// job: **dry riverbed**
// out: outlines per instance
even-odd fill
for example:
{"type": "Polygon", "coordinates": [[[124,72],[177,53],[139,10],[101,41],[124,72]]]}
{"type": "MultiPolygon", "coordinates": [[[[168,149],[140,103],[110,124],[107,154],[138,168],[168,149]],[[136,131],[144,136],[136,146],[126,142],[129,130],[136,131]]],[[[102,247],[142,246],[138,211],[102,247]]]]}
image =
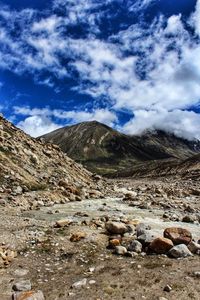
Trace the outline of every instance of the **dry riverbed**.
{"type": "MultiPolygon", "coordinates": [[[[170,227],[186,228],[197,242],[200,238],[200,228],[198,220],[199,200],[199,195],[173,195],[174,199],[162,195],[168,191],[156,191],[158,183],[153,182],[151,186],[155,186],[154,190],[148,189],[148,185],[145,181],[141,182],[135,181],[132,185],[128,182],[117,182],[115,187],[112,181],[113,189],[118,189],[118,197],[82,201],[56,205],[49,207],[42,207],[37,210],[24,211],[16,207],[0,207],[0,241],[3,251],[17,251],[17,256],[12,253],[13,258],[0,268],[0,300],[10,300],[13,294],[17,295],[14,299],[44,300],[43,296],[49,300],[64,300],[68,299],[77,300],[132,299],[163,300],[168,299],[177,300],[200,299],[200,254],[177,259],[161,254],[148,253],[144,251],[127,255],[115,255],[115,249],[108,249],[109,240],[112,236],[114,240],[119,240],[119,234],[109,234],[104,225],[109,221],[114,221],[127,226],[132,229],[123,234],[121,245],[127,248],[130,241],[136,238],[135,228],[140,222],[150,226],[155,235],[162,237],[164,229],[170,227]],[[20,289],[20,283],[25,289],[35,291],[35,297],[30,298],[26,292],[20,296],[14,290],[20,289]],[[195,219],[188,222],[182,222],[182,218],[187,214],[195,219]],[[150,203],[151,194],[153,198],[150,205],[144,206],[143,203],[150,203]],[[192,212],[185,211],[189,204],[192,212]],[[128,192],[138,191],[136,193],[128,196],[128,192]],[[123,188],[130,189],[124,193],[123,188]]],[[[172,189],[170,185],[167,190],[172,189]]]]}

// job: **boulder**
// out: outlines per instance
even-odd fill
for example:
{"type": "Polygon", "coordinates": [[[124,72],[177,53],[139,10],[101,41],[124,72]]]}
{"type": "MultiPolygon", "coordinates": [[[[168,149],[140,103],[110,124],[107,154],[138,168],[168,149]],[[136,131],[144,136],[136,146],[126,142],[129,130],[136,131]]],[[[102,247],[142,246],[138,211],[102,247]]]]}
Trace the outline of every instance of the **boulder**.
{"type": "Polygon", "coordinates": [[[149,231],[144,232],[142,235],[138,236],[137,240],[144,246],[149,246],[149,245],[152,241],[158,237],[153,231],[147,230],[149,231]]]}
{"type": "Polygon", "coordinates": [[[173,246],[173,242],[169,239],[160,237],[155,239],[150,243],[149,247],[152,251],[158,254],[166,254],[173,246]]]}
{"type": "Polygon", "coordinates": [[[185,257],[192,256],[192,254],[185,244],[181,244],[177,245],[170,249],[168,253],[169,255],[170,256],[174,258],[180,258],[185,257]]]}
{"type": "Polygon", "coordinates": [[[128,227],[123,223],[121,222],[114,222],[110,221],[106,223],[105,226],[106,230],[111,234],[123,234],[129,231],[128,227]]]}
{"type": "Polygon", "coordinates": [[[143,223],[139,223],[136,227],[135,229],[137,236],[139,236],[146,232],[146,231],[151,229],[152,228],[148,225],[143,223]]]}
{"type": "Polygon", "coordinates": [[[182,218],[182,222],[189,223],[194,223],[197,219],[195,216],[191,215],[186,215],[182,218]]]}
{"type": "Polygon", "coordinates": [[[187,246],[190,251],[194,254],[196,254],[199,250],[200,252],[200,244],[199,244],[195,242],[191,241],[187,246]]]}
{"type": "Polygon", "coordinates": [[[175,245],[184,244],[186,245],[190,243],[192,239],[192,235],[187,229],[181,228],[172,227],[170,228],[166,228],[164,231],[164,237],[170,239],[175,245]]]}
{"type": "Polygon", "coordinates": [[[139,241],[135,240],[131,241],[131,242],[128,247],[128,251],[139,253],[143,252],[142,251],[142,245],[139,241]]]}
{"type": "Polygon", "coordinates": [[[116,246],[115,249],[115,254],[120,255],[125,255],[127,253],[127,249],[123,246],[116,246]]]}

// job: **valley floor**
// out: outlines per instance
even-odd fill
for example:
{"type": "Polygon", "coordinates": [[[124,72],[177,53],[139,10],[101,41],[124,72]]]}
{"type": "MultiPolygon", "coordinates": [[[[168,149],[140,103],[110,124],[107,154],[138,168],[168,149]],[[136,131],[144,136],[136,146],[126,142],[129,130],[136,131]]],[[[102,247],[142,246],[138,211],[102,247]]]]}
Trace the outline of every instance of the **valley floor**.
{"type": "MultiPolygon", "coordinates": [[[[109,184],[112,188],[113,194],[104,199],[86,200],[79,202],[70,202],[49,207],[43,206],[37,210],[25,210],[21,208],[2,205],[0,209],[0,249],[0,253],[6,249],[17,251],[17,256],[11,253],[12,259],[5,264],[0,264],[0,300],[10,300],[16,285],[31,285],[33,291],[41,290],[46,300],[64,300],[68,299],[77,300],[131,299],[138,300],[142,299],[151,300],[177,300],[200,299],[200,255],[194,255],[186,258],[174,259],[164,255],[148,255],[144,252],[127,256],[113,254],[113,250],[107,249],[109,238],[104,226],[107,220],[123,222],[133,227],[133,231],[124,235],[122,245],[126,246],[135,237],[134,226],[141,222],[150,225],[155,234],[162,236],[165,227],[180,227],[188,229],[197,242],[200,238],[200,193],[198,182],[188,180],[184,181],[175,179],[135,180],[110,180],[109,184]]],[[[29,298],[26,293],[17,296],[17,291],[14,299],[24,299],[43,300],[42,294],[36,292],[35,297],[29,298]]]]}

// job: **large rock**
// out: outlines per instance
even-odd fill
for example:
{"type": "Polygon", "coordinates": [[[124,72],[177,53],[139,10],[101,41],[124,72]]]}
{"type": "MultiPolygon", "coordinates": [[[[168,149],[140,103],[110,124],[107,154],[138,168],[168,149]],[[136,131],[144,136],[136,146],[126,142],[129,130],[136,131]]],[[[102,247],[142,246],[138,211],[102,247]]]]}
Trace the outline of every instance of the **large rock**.
{"type": "Polygon", "coordinates": [[[173,246],[173,242],[169,239],[160,237],[155,239],[150,243],[149,247],[152,251],[158,254],[166,254],[173,246]]]}
{"type": "Polygon", "coordinates": [[[194,254],[195,254],[200,251],[200,244],[199,244],[195,242],[191,241],[187,246],[190,251],[194,254]]]}
{"type": "Polygon", "coordinates": [[[105,227],[107,231],[111,234],[123,234],[129,231],[129,229],[124,223],[118,222],[114,222],[110,221],[106,223],[105,227]]]}
{"type": "Polygon", "coordinates": [[[59,227],[59,228],[63,227],[68,226],[71,224],[72,224],[72,220],[66,219],[62,219],[57,221],[56,222],[55,227],[59,227]]]}
{"type": "Polygon", "coordinates": [[[124,255],[128,252],[127,251],[126,247],[122,246],[116,246],[115,249],[115,253],[118,255],[124,255]]]}
{"type": "Polygon", "coordinates": [[[196,216],[192,215],[186,215],[182,218],[182,222],[189,223],[193,223],[197,220],[196,216]]]}
{"type": "Polygon", "coordinates": [[[190,256],[192,256],[192,254],[185,244],[181,244],[177,245],[170,249],[168,253],[169,255],[170,256],[176,258],[180,258],[190,256]]]}
{"type": "Polygon", "coordinates": [[[146,232],[146,231],[151,229],[152,228],[148,225],[143,223],[139,223],[136,227],[135,229],[137,236],[140,236],[146,232]]]}
{"type": "Polygon", "coordinates": [[[192,235],[187,229],[181,228],[172,227],[170,228],[166,228],[164,231],[164,237],[170,239],[175,245],[184,244],[186,245],[190,243],[192,239],[192,235]]]}
{"type": "Polygon", "coordinates": [[[12,299],[13,300],[45,300],[44,296],[42,292],[43,291],[30,291],[28,292],[22,292],[13,294],[12,299]]]}
{"type": "Polygon", "coordinates": [[[142,251],[142,245],[139,241],[135,240],[131,241],[131,242],[128,247],[128,251],[139,253],[143,252],[142,251]]]}
{"type": "Polygon", "coordinates": [[[149,245],[152,241],[158,237],[158,235],[156,235],[153,231],[149,230],[145,232],[137,238],[140,243],[144,246],[149,246],[149,245]]]}

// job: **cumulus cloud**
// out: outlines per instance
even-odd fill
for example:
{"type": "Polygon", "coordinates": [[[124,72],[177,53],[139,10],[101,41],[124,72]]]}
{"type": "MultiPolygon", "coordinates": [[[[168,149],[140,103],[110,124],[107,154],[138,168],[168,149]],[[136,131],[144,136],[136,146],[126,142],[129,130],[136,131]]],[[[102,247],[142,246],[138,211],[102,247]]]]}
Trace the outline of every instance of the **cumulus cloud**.
{"type": "Polygon", "coordinates": [[[17,126],[28,134],[34,137],[37,137],[49,132],[50,132],[59,128],[60,126],[56,124],[49,118],[45,116],[41,116],[37,115],[36,116],[32,116],[28,117],[24,120],[19,122],[17,125],[17,126]]]}
{"type": "Polygon", "coordinates": [[[200,140],[200,114],[190,111],[186,111],[175,109],[177,110],[169,111],[166,110],[158,111],[149,110],[151,111],[141,110],[135,111],[135,117],[125,124],[121,131],[131,134],[136,134],[138,135],[147,130],[163,130],[168,132],[173,133],[179,137],[184,138],[191,140],[194,138],[200,140]]]}

